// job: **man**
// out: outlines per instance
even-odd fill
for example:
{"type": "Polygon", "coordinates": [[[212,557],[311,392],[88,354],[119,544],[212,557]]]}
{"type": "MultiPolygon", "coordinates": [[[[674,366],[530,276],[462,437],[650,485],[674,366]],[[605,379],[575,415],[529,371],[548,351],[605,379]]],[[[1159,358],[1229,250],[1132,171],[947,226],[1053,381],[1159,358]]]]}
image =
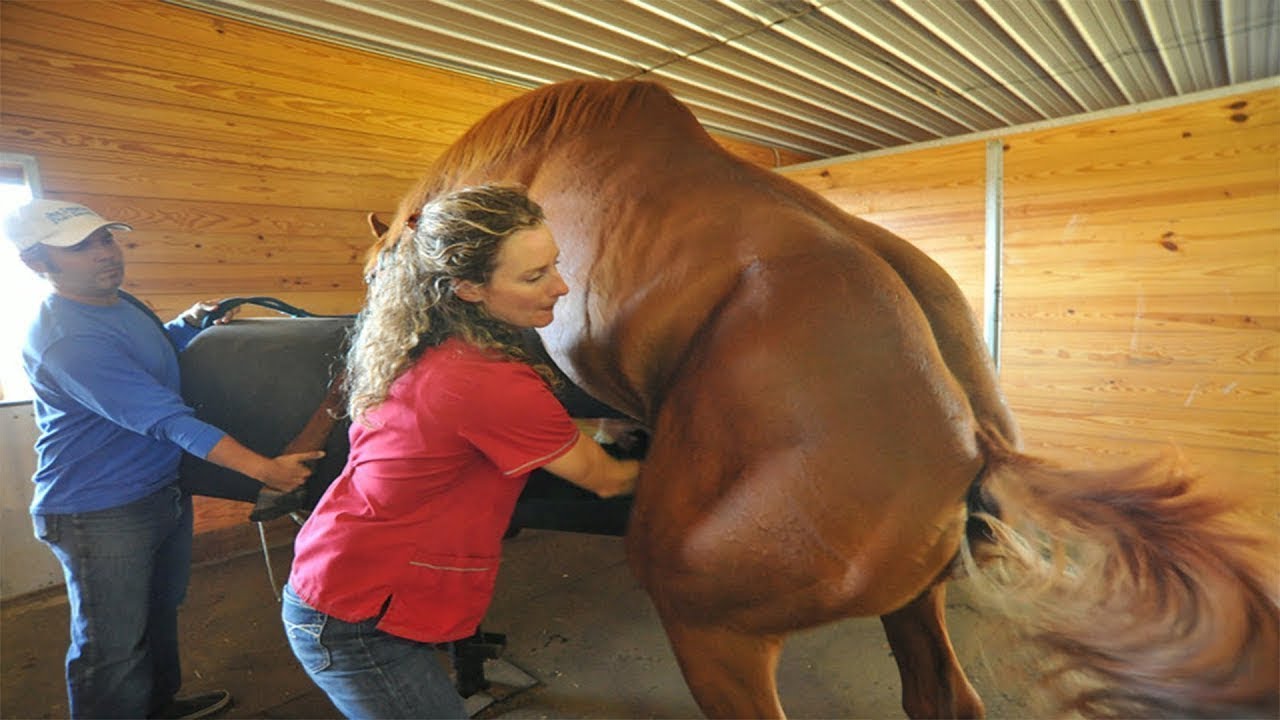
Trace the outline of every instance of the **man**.
{"type": "Polygon", "coordinates": [[[175,484],[182,450],[258,479],[273,490],[286,492],[300,485],[311,472],[305,463],[324,455],[319,451],[264,458],[196,417],[180,398],[177,354],[199,331],[200,322],[217,304],[200,303],[164,325],[142,304],[120,290],[126,263],[112,233],[132,229],[128,224],[107,221],[85,206],[38,198],[5,220],[7,233],[26,265],[49,282],[52,289],[33,321],[23,351],[24,366],[35,393],[34,409],[39,430],[32,514],[36,535],[51,548],[63,567],[71,615],[71,640],[65,664],[71,718],[203,717],[223,709],[231,699],[225,690],[176,700],[180,682],[177,611],[188,586],[192,534],[191,498],[175,484]]]}

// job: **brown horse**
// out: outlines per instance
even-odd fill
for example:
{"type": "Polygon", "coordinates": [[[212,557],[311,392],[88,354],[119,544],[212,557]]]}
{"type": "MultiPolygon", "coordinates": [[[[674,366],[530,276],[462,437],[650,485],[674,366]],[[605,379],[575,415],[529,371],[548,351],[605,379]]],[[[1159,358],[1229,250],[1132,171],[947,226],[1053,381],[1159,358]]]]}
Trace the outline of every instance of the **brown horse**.
{"type": "Polygon", "coordinates": [[[484,180],[521,182],[543,207],[562,251],[561,270],[574,291],[542,336],[554,360],[584,389],[649,426],[652,443],[637,491],[627,544],[629,561],[656,605],[691,692],[707,716],[781,717],[774,675],[785,635],[793,631],[852,616],[880,616],[901,672],[904,710],[912,717],[980,717],[985,708],[956,661],[944,624],[944,581],[960,574],[1022,618],[1065,708],[1091,715],[1265,715],[1277,712],[1277,611],[1273,580],[1262,578],[1263,550],[1227,523],[1226,505],[1195,493],[1187,476],[1154,464],[1105,474],[1061,470],[1025,456],[970,310],[951,277],[919,250],[883,229],[847,215],[814,193],[724,152],[667,91],[647,82],[574,81],[544,87],[493,110],[441,156],[407,197],[369,260],[373,272],[427,198],[484,180]]]}

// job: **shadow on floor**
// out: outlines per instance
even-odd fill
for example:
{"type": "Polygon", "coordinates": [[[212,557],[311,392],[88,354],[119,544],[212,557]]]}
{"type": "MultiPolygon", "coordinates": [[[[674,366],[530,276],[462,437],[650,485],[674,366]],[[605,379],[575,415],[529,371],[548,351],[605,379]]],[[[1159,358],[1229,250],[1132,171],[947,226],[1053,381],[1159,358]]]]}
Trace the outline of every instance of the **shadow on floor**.
{"type": "MultiPolygon", "coordinates": [[[[505,658],[540,682],[481,712],[481,717],[526,718],[688,718],[700,715],[683,681],[652,606],[625,565],[621,538],[528,530],[507,541],[497,595],[483,630],[507,634],[505,658]]],[[[235,702],[222,718],[334,718],[341,717],[300,668],[287,647],[263,556],[253,554],[196,566],[182,616],[185,689],[186,693],[221,687],[231,690],[235,702]]],[[[778,672],[783,703],[792,718],[902,718],[898,673],[877,618],[851,620],[791,636],[778,672]]],[[[58,718],[68,713],[61,672],[67,633],[67,608],[59,591],[23,598],[0,608],[0,718],[58,718]]],[[[1031,712],[1017,700],[992,689],[977,649],[972,610],[953,602],[947,617],[959,654],[992,717],[1027,717],[1031,712]]],[[[277,584],[285,581],[292,552],[285,546],[272,549],[272,566],[277,584]]]]}

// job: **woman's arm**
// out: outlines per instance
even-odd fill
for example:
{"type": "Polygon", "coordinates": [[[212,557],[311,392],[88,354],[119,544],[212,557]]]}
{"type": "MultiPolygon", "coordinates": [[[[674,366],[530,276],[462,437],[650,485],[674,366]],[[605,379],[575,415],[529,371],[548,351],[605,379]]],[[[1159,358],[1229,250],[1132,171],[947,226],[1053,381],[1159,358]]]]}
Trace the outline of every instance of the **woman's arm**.
{"type": "Polygon", "coordinates": [[[593,440],[580,432],[575,446],[562,456],[543,466],[545,470],[605,498],[633,492],[640,468],[640,462],[636,460],[618,460],[609,455],[593,440]]]}

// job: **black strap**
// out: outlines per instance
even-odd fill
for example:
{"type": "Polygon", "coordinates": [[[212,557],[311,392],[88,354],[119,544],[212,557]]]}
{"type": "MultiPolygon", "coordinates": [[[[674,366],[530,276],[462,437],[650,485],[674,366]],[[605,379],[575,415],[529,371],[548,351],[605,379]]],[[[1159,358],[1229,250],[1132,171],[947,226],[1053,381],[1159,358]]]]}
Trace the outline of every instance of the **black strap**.
{"type": "Polygon", "coordinates": [[[156,324],[164,337],[176,354],[180,352],[173,339],[169,335],[164,323],[150,307],[137,298],[119,288],[117,291],[119,297],[139,309],[156,324]]]}
{"type": "Polygon", "coordinates": [[[210,326],[218,319],[234,308],[246,304],[255,305],[273,310],[277,312],[297,318],[352,318],[356,315],[324,315],[312,313],[284,302],[276,298],[263,296],[254,296],[250,297],[231,297],[218,301],[218,309],[204,316],[201,327],[206,328],[210,326]]]}

